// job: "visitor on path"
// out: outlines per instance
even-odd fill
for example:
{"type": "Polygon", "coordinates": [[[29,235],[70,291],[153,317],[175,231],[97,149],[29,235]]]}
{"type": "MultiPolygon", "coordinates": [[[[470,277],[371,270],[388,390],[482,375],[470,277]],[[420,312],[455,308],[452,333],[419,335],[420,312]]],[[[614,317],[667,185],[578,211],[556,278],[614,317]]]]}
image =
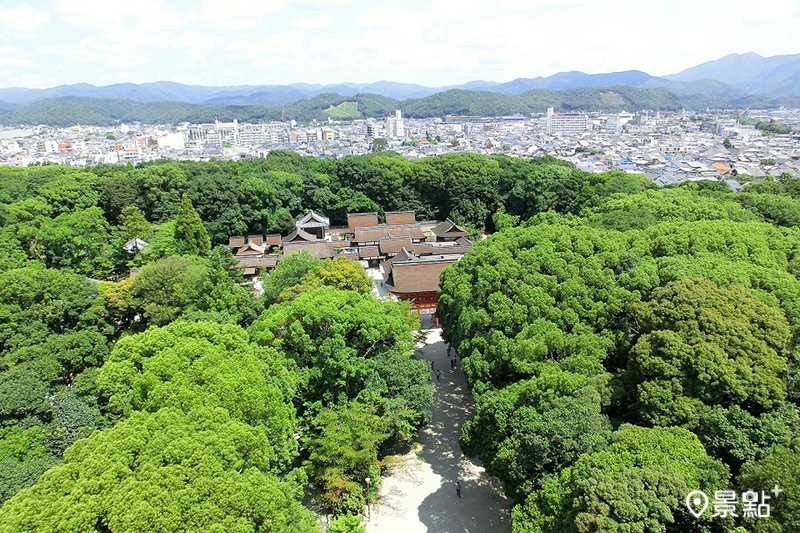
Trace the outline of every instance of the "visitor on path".
{"type": "Polygon", "coordinates": [[[441,370],[439,369],[438,368],[436,372],[436,377],[438,383],[440,380],[441,370]]]}
{"type": "Polygon", "coordinates": [[[459,498],[461,498],[461,490],[460,481],[458,481],[455,483],[456,493],[459,498]]]}

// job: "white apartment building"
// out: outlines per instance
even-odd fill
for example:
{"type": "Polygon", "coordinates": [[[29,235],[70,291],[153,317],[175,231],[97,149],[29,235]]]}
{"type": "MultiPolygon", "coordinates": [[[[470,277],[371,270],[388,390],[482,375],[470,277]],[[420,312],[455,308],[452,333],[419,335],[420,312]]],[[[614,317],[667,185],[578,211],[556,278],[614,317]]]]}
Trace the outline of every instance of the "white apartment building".
{"type": "Polygon", "coordinates": [[[394,117],[387,118],[386,128],[387,136],[388,138],[399,139],[403,139],[405,135],[404,121],[400,110],[396,110],[394,117]]]}
{"type": "Polygon", "coordinates": [[[257,146],[269,143],[281,142],[286,137],[287,125],[280,122],[275,122],[258,124],[240,123],[236,119],[229,123],[223,123],[216,121],[212,124],[202,124],[189,126],[188,140],[211,146],[220,147],[225,143],[235,146],[257,146]]]}
{"type": "Polygon", "coordinates": [[[559,133],[580,133],[588,130],[589,126],[589,118],[585,115],[572,114],[566,115],[558,115],[554,113],[553,107],[547,109],[546,122],[546,134],[559,133]]]}

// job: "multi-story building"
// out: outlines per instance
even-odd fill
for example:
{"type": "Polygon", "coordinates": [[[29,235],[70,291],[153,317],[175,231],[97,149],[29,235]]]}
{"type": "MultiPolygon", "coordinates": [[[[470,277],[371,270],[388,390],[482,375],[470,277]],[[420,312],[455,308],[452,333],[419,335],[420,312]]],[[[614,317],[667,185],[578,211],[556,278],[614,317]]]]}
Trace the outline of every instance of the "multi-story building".
{"type": "Polygon", "coordinates": [[[229,123],[223,123],[216,121],[212,124],[202,124],[190,126],[188,140],[195,143],[205,144],[212,147],[220,147],[226,144],[233,146],[259,146],[270,142],[275,143],[280,142],[286,135],[287,124],[276,122],[259,124],[239,123],[236,119],[229,123]]]}
{"type": "Polygon", "coordinates": [[[394,117],[387,118],[386,123],[387,138],[402,139],[405,137],[405,131],[404,120],[402,117],[400,110],[396,110],[394,117]]]}
{"type": "Polygon", "coordinates": [[[553,107],[547,109],[546,122],[546,134],[559,133],[577,133],[584,132],[588,129],[589,121],[586,115],[575,114],[559,115],[554,113],[553,107]]]}

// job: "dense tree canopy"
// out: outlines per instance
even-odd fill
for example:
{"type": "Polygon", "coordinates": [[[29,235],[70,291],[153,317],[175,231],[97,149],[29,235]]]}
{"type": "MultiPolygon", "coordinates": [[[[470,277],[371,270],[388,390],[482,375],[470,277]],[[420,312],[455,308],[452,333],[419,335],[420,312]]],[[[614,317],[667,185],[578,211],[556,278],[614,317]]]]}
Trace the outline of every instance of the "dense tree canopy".
{"type": "Polygon", "coordinates": [[[786,533],[798,530],[800,526],[800,496],[795,488],[800,484],[800,470],[797,465],[800,464],[800,440],[794,438],[792,442],[769,448],[762,459],[746,463],[737,481],[739,488],[743,491],[769,491],[774,487],[785,488],[783,492],[770,501],[773,520],[749,519],[746,524],[749,530],[758,533],[786,533]]]}
{"type": "Polygon", "coordinates": [[[189,255],[205,255],[210,251],[211,243],[209,236],[197,212],[192,205],[191,200],[184,194],[176,219],[175,232],[176,252],[189,255]]]}
{"type": "Polygon", "coordinates": [[[192,320],[211,320],[230,323],[248,324],[254,320],[261,309],[261,302],[253,298],[250,290],[235,283],[234,275],[224,264],[222,255],[207,259],[194,256],[170,256],[145,265],[137,275],[107,289],[105,293],[110,310],[121,321],[125,321],[130,328],[142,329],[148,325],[165,325],[177,319],[192,320]]]}
{"type": "Polygon", "coordinates": [[[323,406],[344,405],[353,400],[371,403],[380,398],[381,414],[397,424],[397,436],[409,437],[413,428],[421,427],[429,415],[425,410],[432,400],[426,364],[412,358],[414,343],[412,335],[413,320],[400,304],[384,304],[370,295],[323,286],[301,294],[292,300],[269,307],[248,330],[253,340],[263,346],[271,346],[296,361],[303,404],[300,409],[315,411],[323,406]]]}
{"type": "Polygon", "coordinates": [[[65,453],[65,463],[50,470],[31,488],[19,492],[0,509],[0,532],[81,533],[91,530],[122,532],[179,532],[189,530],[223,532],[310,532],[318,530],[310,513],[292,498],[287,488],[268,472],[270,465],[263,435],[253,427],[232,419],[222,409],[200,409],[188,414],[176,408],[164,408],[154,413],[137,412],[128,419],[77,443],[65,453]]]}
{"type": "Polygon", "coordinates": [[[603,451],[581,456],[575,464],[547,480],[541,490],[532,494],[524,504],[515,508],[513,532],[518,533],[556,533],[600,531],[654,533],[668,531],[711,531],[711,521],[706,515],[704,521],[698,521],[689,515],[684,503],[686,495],[693,490],[703,490],[713,494],[713,488],[727,485],[728,472],[724,465],[708,456],[695,435],[679,428],[643,428],[624,424],[612,436],[612,444],[603,451]]]}
{"type": "Polygon", "coordinates": [[[640,201],[614,196],[583,212],[587,219],[540,215],[528,221],[528,227],[506,229],[477,244],[463,260],[442,272],[439,308],[446,334],[463,358],[463,367],[477,401],[475,415],[462,429],[463,450],[480,457],[489,471],[504,481],[510,492],[526,502],[514,512],[514,531],[697,531],[699,526],[682,511],[681,499],[698,485],[678,476],[668,462],[647,468],[626,464],[611,468],[590,463],[619,446],[609,430],[622,421],[667,428],[687,437],[675,449],[691,445],[699,461],[695,475],[710,475],[721,483],[751,462],[765,461],[775,447],[786,446],[799,436],[795,346],[798,334],[798,236],[797,231],[755,221],[734,202],[699,211],[693,209],[713,199],[679,190],[637,193],[640,201]],[[631,209],[638,205],[652,216],[644,223],[613,230],[596,215],[631,209]],[[707,461],[702,447],[726,464],[707,461]],[[676,200],[673,214],[667,215],[668,200],[676,200]],[[686,209],[698,217],[681,215],[686,209]]]}
{"type": "Polygon", "coordinates": [[[709,280],[695,280],[684,278],[654,290],[649,300],[634,307],[640,335],[632,349],[625,378],[631,387],[635,387],[633,408],[644,421],[663,426],[679,425],[692,429],[707,415],[710,404],[737,405],[756,414],[766,411],[786,398],[786,385],[783,373],[787,363],[785,350],[791,336],[789,327],[781,312],[763,303],[749,291],[737,286],[721,289],[709,280]]]}
{"type": "Polygon", "coordinates": [[[379,479],[385,457],[427,423],[432,396],[427,365],[414,357],[413,321],[402,304],[377,302],[362,266],[347,259],[321,261],[303,253],[286,256],[263,282],[263,297],[254,295],[225,246],[228,236],[292,232],[297,218],[312,209],[343,225],[348,212],[414,210],[418,220],[450,217],[482,239],[459,263],[442,271],[439,311],[445,335],[459,354],[477,406],[461,433],[462,450],[478,457],[518,501],[512,518],[515,531],[723,532],[741,526],[752,532],[794,532],[799,515],[795,497],[774,503],[774,521],[694,521],[679,503],[689,488],[728,489],[730,471],[740,489],[798,483],[797,439],[800,435],[800,271],[800,181],[787,173],[774,181],[754,181],[738,194],[715,180],[657,189],[647,178],[624,173],[586,174],[563,160],[465,154],[409,160],[389,152],[322,160],[279,150],[264,158],[238,161],[164,162],[78,169],[56,166],[0,169],[0,499],[0,531],[164,531],[192,529],[238,531],[311,531],[315,526],[297,502],[306,489],[341,518],[336,526],[355,530],[367,496],[363,478],[379,479]],[[150,243],[142,250],[125,251],[122,244],[135,237],[150,243]]]}
{"type": "Polygon", "coordinates": [[[163,407],[177,407],[188,413],[200,408],[224,407],[232,418],[258,428],[263,432],[261,453],[269,460],[269,468],[277,470],[285,469],[295,456],[297,447],[294,437],[295,419],[292,403],[295,387],[281,355],[268,348],[258,348],[251,343],[245,331],[237,326],[202,322],[196,323],[178,322],[162,328],[153,327],[143,333],[122,338],[115,346],[96,378],[98,390],[106,400],[104,407],[112,416],[130,416],[133,411],[157,411],[163,407]]]}
{"type": "Polygon", "coordinates": [[[260,345],[274,348],[293,360],[299,389],[296,401],[305,426],[301,441],[310,454],[306,467],[313,479],[323,502],[338,513],[361,511],[366,498],[362,481],[366,476],[377,480],[380,469],[378,461],[386,452],[383,447],[411,437],[429,420],[432,396],[427,363],[413,357],[414,340],[411,333],[414,324],[405,307],[395,303],[383,303],[368,294],[323,286],[301,293],[291,300],[270,306],[248,330],[252,339],[260,345]]]}

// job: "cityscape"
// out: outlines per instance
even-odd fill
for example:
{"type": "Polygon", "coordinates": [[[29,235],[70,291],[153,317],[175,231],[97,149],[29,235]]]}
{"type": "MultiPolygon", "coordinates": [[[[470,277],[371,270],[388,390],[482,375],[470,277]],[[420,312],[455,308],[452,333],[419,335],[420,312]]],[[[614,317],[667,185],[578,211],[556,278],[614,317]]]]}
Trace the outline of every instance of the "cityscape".
{"type": "Polygon", "coordinates": [[[261,123],[217,122],[205,124],[154,125],[122,124],[116,127],[80,126],[57,128],[42,126],[0,129],[0,164],[14,166],[57,164],[79,167],[103,164],[133,164],[164,159],[201,161],[213,158],[229,160],[263,157],[273,150],[289,150],[307,156],[332,159],[375,152],[378,138],[380,149],[390,150],[410,160],[450,153],[502,154],[527,158],[549,155],[571,162],[584,172],[601,173],[615,170],[643,174],[660,185],[703,179],[726,178],[736,188],[738,175],[760,178],[785,174],[800,175],[800,134],[766,134],[752,124],[773,122],[800,132],[800,110],[786,109],[704,113],[666,112],[555,114],[552,109],[542,115],[489,117],[451,116],[429,119],[404,119],[399,111],[383,120],[368,119],[299,125],[295,121],[261,123]],[[727,138],[731,147],[722,146],[727,138]]]}

